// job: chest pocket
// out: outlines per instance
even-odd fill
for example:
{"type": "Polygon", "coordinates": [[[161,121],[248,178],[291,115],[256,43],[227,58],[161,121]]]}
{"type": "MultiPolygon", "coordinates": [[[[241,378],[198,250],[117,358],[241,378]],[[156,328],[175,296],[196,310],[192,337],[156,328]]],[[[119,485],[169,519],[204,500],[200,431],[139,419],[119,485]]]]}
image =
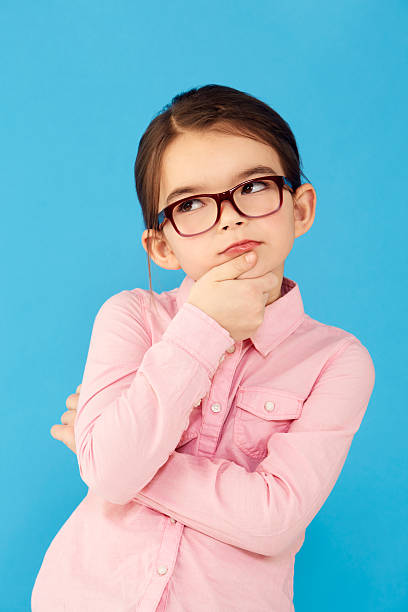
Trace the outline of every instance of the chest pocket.
{"type": "Polygon", "coordinates": [[[233,436],[235,444],[246,454],[256,459],[262,460],[267,454],[267,441],[274,433],[287,432],[292,421],[300,417],[303,405],[303,400],[297,396],[278,389],[254,386],[240,386],[236,398],[236,409],[233,427],[233,436]]]}

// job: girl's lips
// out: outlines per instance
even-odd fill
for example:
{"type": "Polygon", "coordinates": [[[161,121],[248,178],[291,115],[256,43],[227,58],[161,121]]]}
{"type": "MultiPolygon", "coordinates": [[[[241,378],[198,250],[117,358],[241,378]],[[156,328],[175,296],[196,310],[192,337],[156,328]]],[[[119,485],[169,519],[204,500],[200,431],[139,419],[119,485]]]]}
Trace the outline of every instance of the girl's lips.
{"type": "Polygon", "coordinates": [[[253,241],[249,241],[243,244],[231,247],[220,254],[225,254],[242,253],[246,251],[248,251],[262,243],[254,241],[253,241]]]}

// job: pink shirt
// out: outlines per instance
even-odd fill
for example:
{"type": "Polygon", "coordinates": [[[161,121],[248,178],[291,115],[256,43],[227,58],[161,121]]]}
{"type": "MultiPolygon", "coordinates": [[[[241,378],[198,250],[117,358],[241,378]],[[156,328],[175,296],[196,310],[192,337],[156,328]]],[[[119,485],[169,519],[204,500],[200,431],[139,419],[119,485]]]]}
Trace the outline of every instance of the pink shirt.
{"type": "Polygon", "coordinates": [[[32,612],[236,612],[293,612],[293,579],[295,555],[303,545],[306,529],[333,489],[365,412],[374,386],[375,369],[369,352],[354,335],[342,329],[322,323],[305,314],[298,284],[284,276],[281,297],[266,307],[263,322],[251,338],[235,343],[225,328],[187,300],[194,279],[186,276],[179,287],[156,295],[157,311],[150,305],[149,291],[138,288],[119,292],[105,301],[95,317],[75,423],[75,437],[80,475],[90,490],[61,528],[47,549],[31,596],[32,612]]]}

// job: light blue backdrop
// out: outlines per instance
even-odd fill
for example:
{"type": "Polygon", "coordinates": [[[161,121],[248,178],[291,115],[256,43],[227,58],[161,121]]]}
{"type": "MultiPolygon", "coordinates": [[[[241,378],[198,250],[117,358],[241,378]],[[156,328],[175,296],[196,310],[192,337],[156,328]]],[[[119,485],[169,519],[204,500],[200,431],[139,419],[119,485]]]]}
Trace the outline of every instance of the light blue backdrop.
{"type": "MultiPolygon", "coordinates": [[[[407,609],[407,393],[406,360],[407,66],[407,3],[403,1],[277,2],[213,1],[146,3],[90,0],[64,2],[2,2],[0,10],[1,92],[0,156],[1,234],[2,416],[1,471],[3,498],[0,506],[2,531],[0,609],[8,612],[28,610],[32,587],[43,557],[53,537],[87,492],[73,453],[48,432],[66,410],[65,401],[81,381],[94,317],[103,300],[125,288],[148,287],[147,261],[140,239],[144,227],[133,181],[133,167],[138,141],[151,118],[178,92],[209,83],[225,84],[249,92],[273,106],[289,123],[297,139],[306,174],[317,190],[316,220],[308,233],[296,240],[284,272],[299,283],[307,314],[352,332],[368,347],[376,368],[376,382],[371,402],[335,488],[309,529],[295,565],[295,612],[357,612],[401,611],[407,609]]],[[[159,292],[180,285],[184,272],[163,270],[153,264],[153,287],[159,292]]]]}

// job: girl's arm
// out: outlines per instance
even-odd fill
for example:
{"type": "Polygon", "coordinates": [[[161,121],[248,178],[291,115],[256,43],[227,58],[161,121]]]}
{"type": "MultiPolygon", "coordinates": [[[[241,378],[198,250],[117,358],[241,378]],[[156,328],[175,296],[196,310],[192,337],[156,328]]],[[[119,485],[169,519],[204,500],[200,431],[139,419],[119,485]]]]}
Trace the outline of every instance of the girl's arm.
{"type": "Polygon", "coordinates": [[[320,509],[330,493],[342,469],[354,435],[360,426],[374,386],[375,372],[370,354],[356,337],[347,340],[327,362],[303,406],[301,417],[293,422],[287,433],[275,433],[268,441],[268,454],[253,473],[233,462],[220,458],[211,458],[174,452],[142,491],[132,497],[138,502],[171,516],[186,525],[226,543],[264,555],[278,555],[299,537],[320,509]]]}
{"type": "Polygon", "coordinates": [[[186,302],[170,322],[160,340],[152,344],[145,325],[142,297],[138,292],[125,290],[109,298],[100,308],[95,318],[78,403],[74,427],[75,444],[81,479],[103,498],[114,503],[125,504],[153,478],[159,468],[164,465],[179,442],[182,434],[188,425],[190,412],[210,389],[212,376],[219,364],[220,357],[233,342],[229,332],[196,306],[186,302]]]}
{"type": "MultiPolygon", "coordinates": [[[[345,462],[352,440],[361,423],[373,389],[375,378],[374,366],[369,351],[354,337],[347,340],[326,363],[303,406],[301,417],[293,422],[287,433],[276,433],[269,439],[267,455],[255,472],[247,472],[245,468],[231,461],[220,458],[210,458],[174,452],[145,487],[130,498],[175,518],[186,525],[226,543],[263,555],[277,555],[300,536],[322,506],[333,488],[345,462]]],[[[69,413],[67,417],[57,436],[71,448],[72,430],[69,413]]],[[[71,408],[75,408],[77,396],[72,396],[71,408]]]]}

